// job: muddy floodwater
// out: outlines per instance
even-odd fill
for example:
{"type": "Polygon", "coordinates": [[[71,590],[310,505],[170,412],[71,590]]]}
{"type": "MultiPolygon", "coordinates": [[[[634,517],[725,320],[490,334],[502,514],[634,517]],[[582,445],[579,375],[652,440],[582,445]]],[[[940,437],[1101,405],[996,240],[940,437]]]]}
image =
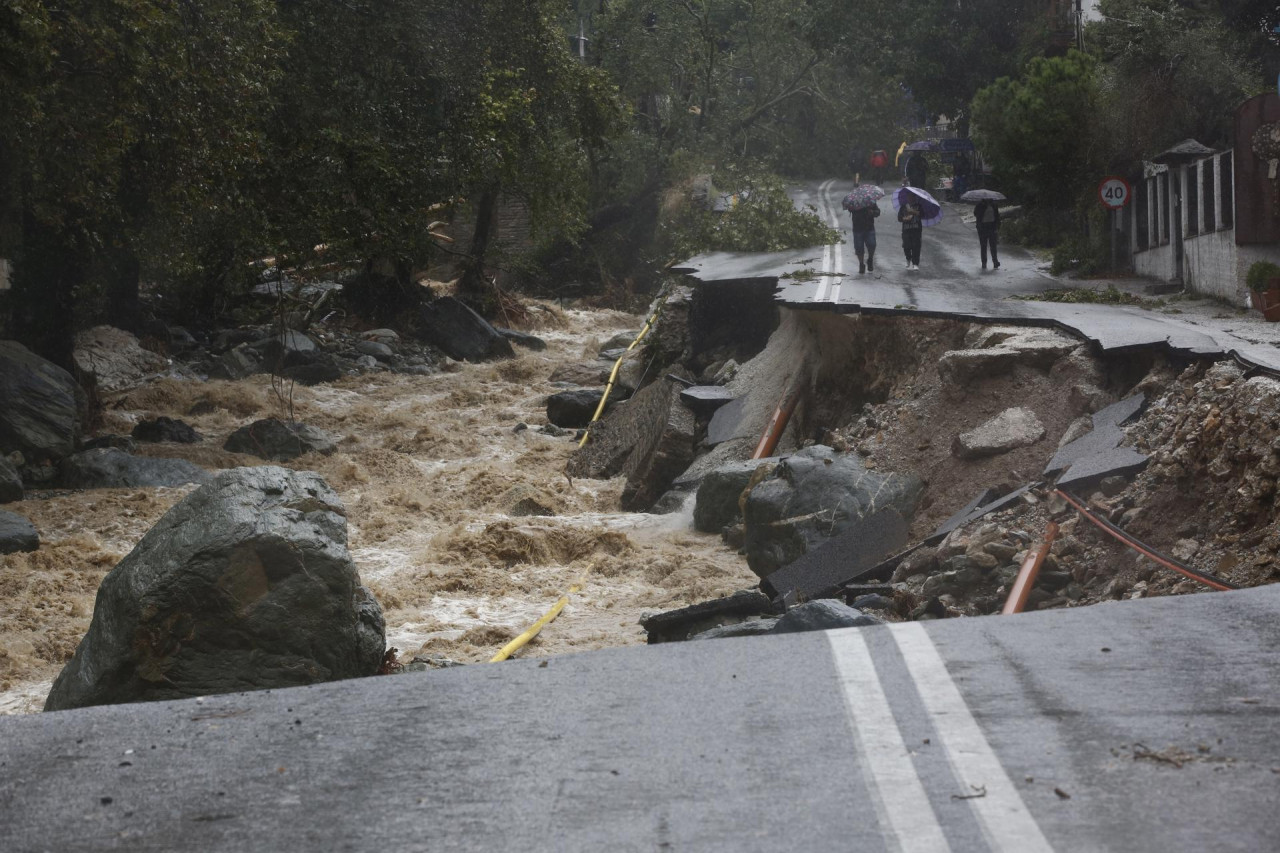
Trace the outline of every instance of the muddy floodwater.
{"type": "MultiPolygon", "coordinates": [[[[680,606],[756,585],[746,561],[714,535],[699,534],[691,528],[690,511],[661,517],[617,511],[623,481],[568,480],[563,470],[576,442],[540,433],[547,395],[559,390],[547,380],[558,364],[595,360],[601,342],[623,329],[638,329],[644,318],[618,312],[550,309],[535,332],[549,344],[543,353],[519,349],[515,360],[471,366],[424,377],[375,372],[292,392],[293,417],[342,436],[336,454],[303,456],[289,466],[321,472],[346,503],[352,557],[386,612],[387,640],[404,662],[417,655],[480,663],[535,620],[576,582],[584,584],[559,618],[521,654],[534,657],[644,642],[641,614],[680,606]]],[[[49,686],[88,627],[99,582],[167,510],[195,487],[190,488],[36,492],[10,508],[30,518],[42,535],[40,551],[0,557],[0,714],[39,711],[49,686]]],[[[140,445],[139,454],[186,458],[213,470],[263,462],[220,449],[230,432],[261,417],[288,415],[266,375],[235,382],[159,380],[108,401],[101,431],[127,434],[139,419],[159,415],[184,418],[206,437],[198,445],[140,445]]]]}

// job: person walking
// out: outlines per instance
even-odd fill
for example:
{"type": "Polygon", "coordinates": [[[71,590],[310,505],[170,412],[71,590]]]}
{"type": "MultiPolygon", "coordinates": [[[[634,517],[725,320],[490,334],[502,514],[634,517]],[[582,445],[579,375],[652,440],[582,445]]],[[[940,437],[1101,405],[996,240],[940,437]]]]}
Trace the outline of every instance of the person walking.
{"type": "Polygon", "coordinates": [[[918,270],[922,243],[923,226],[919,202],[910,199],[899,208],[898,219],[902,224],[902,237],[904,253],[906,258],[908,270],[918,270]]]}
{"type": "Polygon", "coordinates": [[[906,175],[910,185],[914,187],[927,190],[927,179],[928,165],[924,156],[918,151],[912,153],[906,163],[906,175]]]}
{"type": "Polygon", "coordinates": [[[1000,221],[1000,216],[997,204],[993,199],[982,199],[975,208],[976,223],[980,246],[981,265],[983,270],[987,269],[988,249],[994,270],[1000,268],[997,250],[997,238],[1000,221]]]}
{"type": "Polygon", "coordinates": [[[858,259],[860,274],[870,271],[874,271],[874,257],[876,246],[875,218],[880,215],[879,207],[873,204],[867,207],[851,210],[852,230],[855,253],[858,259]]]}

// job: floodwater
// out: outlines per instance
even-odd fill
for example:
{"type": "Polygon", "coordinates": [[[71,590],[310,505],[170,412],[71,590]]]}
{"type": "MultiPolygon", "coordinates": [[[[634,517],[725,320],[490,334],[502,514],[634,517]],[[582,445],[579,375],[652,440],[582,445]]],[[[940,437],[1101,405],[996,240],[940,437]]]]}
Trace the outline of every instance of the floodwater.
{"type": "MultiPolygon", "coordinates": [[[[618,312],[546,309],[537,334],[549,343],[546,352],[518,351],[518,358],[424,377],[375,372],[293,392],[294,417],[342,436],[337,453],[302,457],[291,466],[320,472],[347,505],[351,554],[363,578],[385,608],[388,642],[405,662],[417,655],[480,663],[537,619],[576,582],[583,584],[562,614],[521,654],[536,657],[645,642],[638,620],[644,613],[674,608],[757,584],[745,561],[714,536],[692,531],[690,511],[658,517],[617,511],[623,481],[568,480],[563,470],[576,442],[539,433],[546,396],[558,390],[547,379],[559,364],[594,360],[601,342],[621,330],[639,328],[644,318],[618,312]],[[550,515],[520,515],[534,505],[550,515]]],[[[30,517],[43,535],[39,552],[0,557],[0,714],[38,712],[50,685],[89,625],[97,584],[164,512],[193,489],[189,488],[45,492],[7,508],[30,517]]],[[[159,380],[109,401],[104,431],[127,434],[138,420],[159,414],[183,418],[207,437],[201,445],[143,445],[139,453],[186,458],[212,469],[263,463],[219,448],[231,431],[258,418],[286,413],[267,376],[236,382],[159,380]],[[199,401],[214,406],[207,414],[187,415],[199,401]]]]}

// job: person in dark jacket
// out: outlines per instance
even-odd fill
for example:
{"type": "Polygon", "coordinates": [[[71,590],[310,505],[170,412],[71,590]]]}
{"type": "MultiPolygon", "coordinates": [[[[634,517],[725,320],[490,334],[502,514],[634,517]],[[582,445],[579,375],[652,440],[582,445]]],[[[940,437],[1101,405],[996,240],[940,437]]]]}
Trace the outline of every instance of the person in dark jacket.
{"type": "Polygon", "coordinates": [[[923,226],[920,205],[915,201],[908,201],[899,208],[898,219],[902,224],[902,236],[904,253],[906,258],[908,270],[918,270],[921,250],[923,226]]]}
{"type": "Polygon", "coordinates": [[[852,210],[852,229],[855,253],[859,262],[859,273],[864,273],[869,270],[874,271],[874,256],[876,248],[875,218],[881,214],[878,206],[872,206],[852,210]]]}
{"type": "Polygon", "coordinates": [[[1000,215],[996,202],[989,199],[983,199],[975,208],[976,225],[980,244],[981,265],[983,270],[987,269],[988,248],[994,269],[999,269],[1000,265],[997,252],[997,238],[1000,221],[1000,215]]]}
{"type": "Polygon", "coordinates": [[[906,173],[909,184],[914,187],[927,190],[927,177],[928,165],[925,157],[918,152],[913,152],[906,162],[906,173]]]}

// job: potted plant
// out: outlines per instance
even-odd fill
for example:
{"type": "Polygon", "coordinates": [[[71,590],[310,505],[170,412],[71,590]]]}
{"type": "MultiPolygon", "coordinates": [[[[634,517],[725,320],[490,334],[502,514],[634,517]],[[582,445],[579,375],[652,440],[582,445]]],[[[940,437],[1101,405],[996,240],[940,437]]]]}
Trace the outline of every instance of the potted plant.
{"type": "Polygon", "coordinates": [[[1246,282],[1251,294],[1252,304],[1261,311],[1266,319],[1273,322],[1280,321],[1280,265],[1266,261],[1259,261],[1251,264],[1246,277],[1246,282]]]}

